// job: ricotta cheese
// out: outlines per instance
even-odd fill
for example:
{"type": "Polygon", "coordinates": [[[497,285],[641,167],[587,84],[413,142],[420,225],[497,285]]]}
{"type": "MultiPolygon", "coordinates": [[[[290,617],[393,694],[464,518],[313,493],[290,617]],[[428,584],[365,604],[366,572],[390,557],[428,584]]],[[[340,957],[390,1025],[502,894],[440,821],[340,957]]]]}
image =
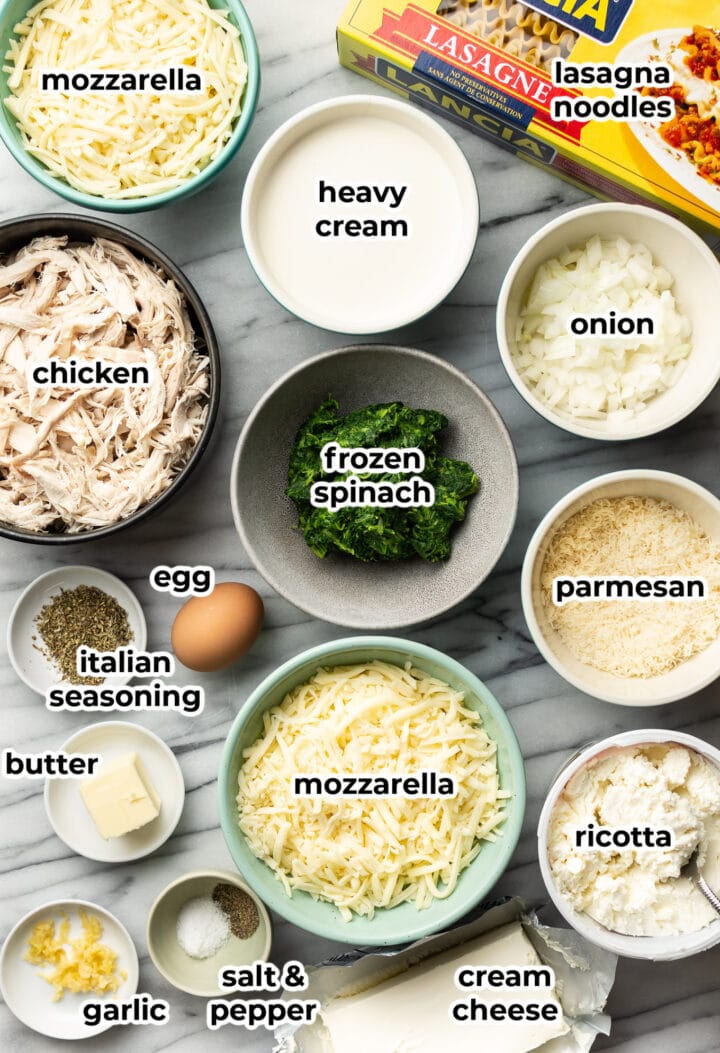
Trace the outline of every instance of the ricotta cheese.
{"type": "Polygon", "coordinates": [[[699,844],[711,877],[720,869],[720,771],[695,752],[678,745],[660,743],[616,749],[602,754],[575,774],[558,799],[551,818],[548,840],[549,863],[559,890],[577,911],[584,912],[611,931],[636,936],[674,935],[698,931],[717,919],[717,914],[689,878],[680,876],[683,867],[699,844]],[[674,842],[668,848],[576,848],[576,831],[590,825],[615,828],[651,827],[671,830],[674,842]]]}

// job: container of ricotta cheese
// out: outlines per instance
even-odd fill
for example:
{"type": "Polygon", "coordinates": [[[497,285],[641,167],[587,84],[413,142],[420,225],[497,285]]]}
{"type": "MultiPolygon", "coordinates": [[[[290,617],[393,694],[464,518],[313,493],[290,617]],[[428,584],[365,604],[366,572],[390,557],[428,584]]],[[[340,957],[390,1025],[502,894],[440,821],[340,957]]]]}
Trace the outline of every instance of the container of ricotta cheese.
{"type": "Polygon", "coordinates": [[[433,119],[402,101],[358,94],[311,105],[281,126],[262,148],[248,175],[242,202],[243,241],[254,270],[267,291],[290,312],[323,329],[352,334],[370,334],[394,330],[421,318],[442,302],[460,280],[472,257],[480,221],[477,189],[468,162],[450,135],[433,119]]]}
{"type": "Polygon", "coordinates": [[[539,863],[547,891],[560,913],[586,940],[624,957],[661,961],[688,957],[720,944],[720,918],[688,876],[666,877],[673,860],[656,849],[640,849],[631,868],[624,854],[633,848],[603,850],[602,854],[588,848],[568,854],[561,817],[567,826],[585,830],[584,818],[591,817],[594,833],[604,826],[624,833],[635,824],[670,828],[678,854],[691,855],[694,844],[683,845],[683,838],[692,838],[693,813],[699,802],[704,806],[703,835],[707,857],[702,869],[709,886],[717,891],[720,876],[720,749],[694,736],[671,730],[652,729],[623,732],[581,749],[559,773],[550,788],[541,813],[537,830],[539,863]],[[661,775],[656,780],[643,763],[645,747],[661,775]],[[685,753],[697,755],[701,763],[683,769],[685,753]],[[610,925],[611,915],[618,919],[618,928],[635,929],[634,933],[614,931],[610,925]],[[603,772],[593,779],[593,767],[605,764],[603,772]],[[609,772],[605,769],[614,757],[621,761],[609,772]],[[582,897],[588,909],[577,909],[582,897]]]}

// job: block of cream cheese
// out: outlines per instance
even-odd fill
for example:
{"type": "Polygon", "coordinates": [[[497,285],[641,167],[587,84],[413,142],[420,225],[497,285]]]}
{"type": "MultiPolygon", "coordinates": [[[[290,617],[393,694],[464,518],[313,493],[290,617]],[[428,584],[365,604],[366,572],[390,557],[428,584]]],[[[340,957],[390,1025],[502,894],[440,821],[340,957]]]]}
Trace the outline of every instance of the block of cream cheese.
{"type": "Polygon", "coordinates": [[[514,922],[460,946],[429,958],[398,975],[358,994],[335,998],[321,1011],[332,1053],[434,1053],[448,1049],[455,1053],[476,1053],[480,1050],[490,1050],[494,1053],[527,1053],[568,1032],[569,1027],[560,1010],[559,1019],[549,1022],[479,1022],[460,1024],[451,1019],[449,1011],[453,1003],[475,996],[487,1003],[520,1003],[559,1004],[555,990],[544,987],[512,987],[459,990],[454,981],[456,971],[462,967],[524,968],[543,964],[519,922],[514,922]]]}
{"type": "Polygon", "coordinates": [[[84,802],[101,836],[105,839],[119,837],[147,825],[160,814],[161,801],[138,755],[133,752],[124,755],[109,763],[105,763],[98,775],[82,784],[80,792],[84,802]]]}

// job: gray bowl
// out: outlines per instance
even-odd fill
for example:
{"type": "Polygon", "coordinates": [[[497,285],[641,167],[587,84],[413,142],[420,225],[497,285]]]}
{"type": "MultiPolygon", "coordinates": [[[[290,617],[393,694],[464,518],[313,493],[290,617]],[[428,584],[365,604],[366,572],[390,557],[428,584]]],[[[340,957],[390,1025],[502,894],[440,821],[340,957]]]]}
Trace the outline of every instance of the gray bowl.
{"type": "Polygon", "coordinates": [[[387,630],[415,624],[440,616],[474,591],[487,578],[506,546],[514,525],[518,498],[518,470],[512,443],[500,416],[486,395],[463,373],[434,356],[417,350],[380,345],[351,347],[323,353],[292,370],[272,386],[250,414],[237,443],[231,475],[231,499],[235,523],[246,550],[261,574],[280,595],[314,616],[350,628],[387,630]],[[480,490],[469,502],[467,518],[454,530],[452,554],[445,563],[429,564],[419,559],[392,563],[367,564],[339,554],[320,559],[310,550],[297,526],[296,507],[285,494],[290,453],[298,428],[329,394],[337,398],[343,413],[377,402],[402,401],[412,407],[437,409],[449,418],[444,444],[446,455],[468,461],[480,478],[480,490]]]}

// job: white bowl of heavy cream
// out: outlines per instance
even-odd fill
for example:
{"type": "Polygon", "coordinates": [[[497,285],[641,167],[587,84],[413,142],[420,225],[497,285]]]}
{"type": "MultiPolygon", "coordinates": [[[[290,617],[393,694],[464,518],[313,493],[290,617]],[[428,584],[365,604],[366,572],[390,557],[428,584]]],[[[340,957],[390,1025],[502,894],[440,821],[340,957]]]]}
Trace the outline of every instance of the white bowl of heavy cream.
{"type": "Polygon", "coordinates": [[[248,174],[242,204],[243,241],[253,268],[268,292],[291,313],[323,329],[352,334],[388,332],[421,318],[442,302],[460,280],[471,258],[477,238],[479,215],[477,189],[468,162],[454,140],[435,120],[405,102],[367,95],[353,95],[326,101],[304,110],[282,125],[262,148],[248,174]]]}
{"type": "MultiPolygon", "coordinates": [[[[642,849],[642,858],[623,855],[631,849],[609,849],[602,852],[567,852],[567,824],[584,831],[592,824],[594,838],[600,829],[613,831],[615,836],[625,837],[635,828],[651,828],[656,839],[662,826],[672,830],[678,848],[688,833],[688,814],[703,796],[710,801],[720,796],[720,749],[693,736],[679,732],[653,729],[618,733],[582,750],[562,769],[549,790],[539,821],[537,836],[540,868],[549,896],[566,921],[588,940],[621,956],[652,960],[672,960],[696,954],[720,943],[720,918],[687,877],[667,877],[668,862],[656,848],[642,849]],[[662,778],[649,777],[641,771],[645,748],[662,756],[662,778]],[[609,778],[594,778],[595,769],[610,762],[614,769],[609,778]],[[702,763],[683,768],[686,753],[697,755],[702,763]],[[612,922],[648,935],[628,934],[611,929],[612,922]],[[578,909],[578,895],[582,896],[586,909],[578,909]],[[614,794],[606,806],[601,797],[614,794]],[[597,874],[597,880],[588,882],[588,874],[597,874]],[[691,782],[692,794],[686,793],[691,782]]],[[[720,814],[710,805],[711,814],[702,824],[709,841],[704,873],[711,887],[720,880],[720,814]]]]}

